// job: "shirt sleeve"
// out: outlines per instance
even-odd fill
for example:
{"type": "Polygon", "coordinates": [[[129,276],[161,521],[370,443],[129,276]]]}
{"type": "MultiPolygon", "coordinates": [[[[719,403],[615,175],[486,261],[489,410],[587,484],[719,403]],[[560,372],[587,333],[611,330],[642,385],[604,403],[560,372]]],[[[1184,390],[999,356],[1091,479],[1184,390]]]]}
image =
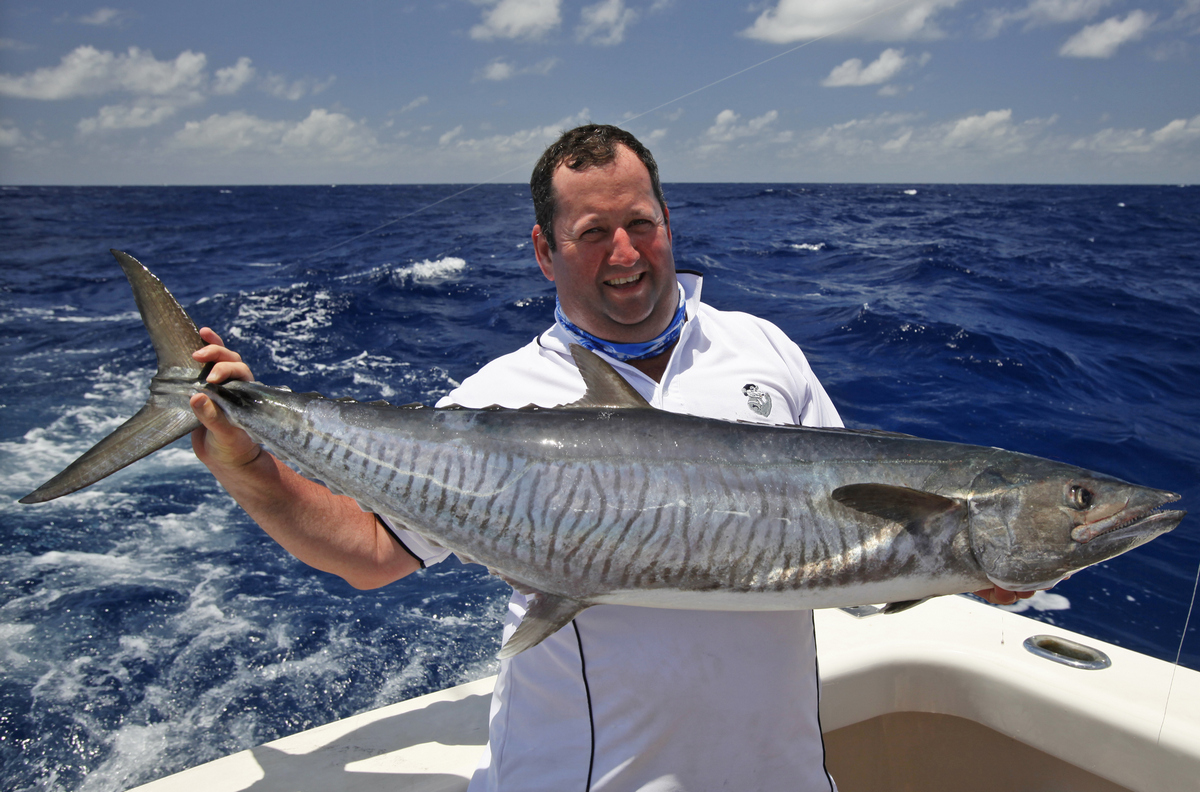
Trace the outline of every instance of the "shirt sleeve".
{"type": "Polygon", "coordinates": [[[800,425],[821,428],[840,428],[844,425],[836,408],[814,372],[799,346],[779,328],[772,323],[755,317],[766,337],[786,366],[794,381],[794,392],[798,395],[796,420],[800,425]]]}
{"type": "Polygon", "coordinates": [[[451,551],[444,548],[426,539],[415,532],[399,527],[391,520],[384,515],[376,514],[376,518],[397,540],[406,551],[420,562],[423,568],[443,561],[451,555],[451,551]]]}

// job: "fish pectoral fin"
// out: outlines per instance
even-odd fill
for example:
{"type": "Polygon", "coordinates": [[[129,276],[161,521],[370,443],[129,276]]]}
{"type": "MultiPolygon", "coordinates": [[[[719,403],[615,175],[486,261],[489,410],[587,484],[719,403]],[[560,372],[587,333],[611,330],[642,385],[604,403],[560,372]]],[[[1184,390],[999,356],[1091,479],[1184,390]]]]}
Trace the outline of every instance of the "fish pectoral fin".
{"type": "Polygon", "coordinates": [[[594,409],[598,408],[621,409],[654,409],[609,363],[591,351],[577,344],[572,344],[569,349],[585,383],[586,389],[584,396],[575,402],[569,404],[561,405],[559,409],[594,409]]]}
{"type": "Polygon", "coordinates": [[[566,625],[582,610],[589,607],[589,603],[545,593],[538,593],[533,598],[525,615],[517,629],[504,645],[498,655],[500,659],[510,658],[523,651],[536,645],[566,625]]]}
{"type": "Polygon", "coordinates": [[[830,497],[852,509],[906,525],[909,529],[918,529],[932,518],[963,507],[963,501],[923,491],[900,486],[871,483],[842,486],[834,490],[830,497]]]}

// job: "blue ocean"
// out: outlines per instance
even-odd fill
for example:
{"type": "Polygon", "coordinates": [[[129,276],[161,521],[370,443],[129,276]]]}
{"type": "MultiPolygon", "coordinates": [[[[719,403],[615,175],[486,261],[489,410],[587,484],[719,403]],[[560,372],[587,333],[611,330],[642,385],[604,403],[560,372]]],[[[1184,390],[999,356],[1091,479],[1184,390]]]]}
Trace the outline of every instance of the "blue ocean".
{"type": "MultiPolygon", "coordinates": [[[[533,211],[524,185],[266,187],[10,187],[0,190],[0,681],[0,788],[112,792],[312,726],[493,673],[507,586],[479,568],[451,561],[381,590],[363,592],[292,560],[231,503],[182,441],[87,490],[37,507],[15,503],[139,409],[156,365],[127,285],[108,248],[123,249],[149,265],[200,323],[216,328],[263,382],[365,400],[431,403],[490,359],[525,343],[552,322],[553,291],[535,267],[529,239],[533,211]]],[[[780,325],[802,347],[848,425],[1026,451],[1182,493],[1184,509],[1200,503],[1200,186],[1096,186],[667,184],[678,267],[705,272],[704,298],[718,308],[751,311],[780,325]]],[[[1027,615],[1172,661],[1200,669],[1200,617],[1183,633],[1200,559],[1200,531],[1194,514],[1169,536],[1072,578],[1021,607],[1027,615]]]]}

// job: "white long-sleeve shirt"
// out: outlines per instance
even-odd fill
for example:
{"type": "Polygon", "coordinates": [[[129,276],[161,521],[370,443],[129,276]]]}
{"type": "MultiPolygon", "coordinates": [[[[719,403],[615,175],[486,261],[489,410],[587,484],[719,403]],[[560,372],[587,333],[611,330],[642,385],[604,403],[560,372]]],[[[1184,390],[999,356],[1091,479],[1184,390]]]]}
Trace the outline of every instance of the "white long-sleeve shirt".
{"type": "MultiPolygon", "coordinates": [[[[736,612],[671,610],[598,604],[583,611],[568,625],[542,643],[502,663],[492,702],[488,747],[470,786],[471,792],[598,790],[665,792],[729,789],[811,792],[836,790],[826,771],[818,713],[819,682],[811,611],[736,612]]],[[[712,418],[814,426],[841,426],[840,417],[797,346],[772,324],[744,313],[718,311],[700,302],[701,281],[697,275],[680,272],[689,318],[660,383],[624,363],[609,361],[654,408],[712,418]]],[[[581,398],[585,387],[567,347],[571,340],[557,324],[524,347],[487,364],[439,403],[475,408],[498,405],[515,409],[532,403],[549,408],[581,398]]],[[[428,564],[449,554],[401,531],[404,543],[428,564]]],[[[513,593],[503,634],[507,641],[525,613],[526,597],[513,593]]]]}

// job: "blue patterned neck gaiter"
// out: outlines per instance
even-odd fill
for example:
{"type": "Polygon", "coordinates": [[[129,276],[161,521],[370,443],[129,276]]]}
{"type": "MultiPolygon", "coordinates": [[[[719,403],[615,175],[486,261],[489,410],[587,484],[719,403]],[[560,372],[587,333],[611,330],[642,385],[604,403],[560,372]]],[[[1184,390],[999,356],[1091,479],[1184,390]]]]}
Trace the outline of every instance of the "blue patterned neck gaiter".
{"type": "Polygon", "coordinates": [[[560,302],[556,299],[555,318],[575,342],[588,349],[603,353],[617,360],[624,361],[640,360],[650,358],[660,354],[678,340],[686,320],[685,297],[681,284],[678,288],[678,306],[672,321],[660,335],[649,341],[640,343],[620,344],[603,340],[574,325],[563,313],[560,302]]]}

